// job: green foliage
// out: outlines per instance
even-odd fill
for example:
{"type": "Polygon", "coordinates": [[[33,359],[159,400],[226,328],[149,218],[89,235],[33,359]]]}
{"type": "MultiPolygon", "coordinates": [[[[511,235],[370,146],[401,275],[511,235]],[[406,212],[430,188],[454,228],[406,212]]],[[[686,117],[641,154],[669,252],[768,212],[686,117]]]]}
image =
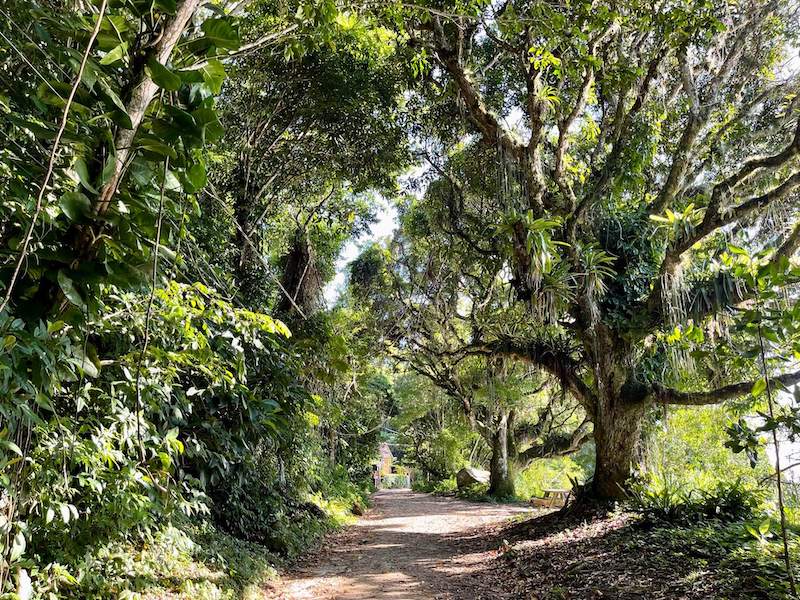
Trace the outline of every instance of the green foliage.
{"type": "Polygon", "coordinates": [[[453,494],[458,490],[455,477],[450,477],[445,479],[430,481],[420,478],[415,479],[412,484],[412,489],[416,491],[427,492],[436,494],[447,495],[453,494]]]}
{"type": "Polygon", "coordinates": [[[754,485],[745,483],[740,479],[718,482],[712,490],[689,489],[671,476],[647,474],[634,481],[627,492],[630,508],[653,521],[684,522],[710,518],[732,521],[741,521],[750,519],[762,513],[767,494],[764,489],[754,485]]]}
{"type": "Polygon", "coordinates": [[[534,462],[517,476],[515,482],[516,496],[522,500],[529,500],[536,497],[543,497],[545,489],[560,489],[571,490],[574,482],[584,483],[591,471],[591,455],[588,462],[582,451],[581,456],[572,457],[572,456],[538,460],[534,462]]]}
{"type": "MultiPolygon", "coordinates": [[[[142,282],[157,228],[161,185],[166,173],[163,211],[177,220],[181,212],[180,194],[196,192],[204,166],[203,149],[222,135],[213,97],[226,73],[215,56],[238,47],[238,35],[226,19],[213,19],[203,26],[204,18],[188,24],[180,36],[193,39],[191,44],[179,44],[164,65],[146,50],[157,23],[171,20],[174,8],[160,3],[111,4],[101,18],[92,7],[59,10],[49,6],[15,1],[4,6],[4,29],[11,30],[5,18],[11,14],[16,22],[37,24],[18,33],[0,57],[7,73],[15,72],[16,82],[2,81],[0,92],[8,107],[0,122],[4,137],[12,141],[4,147],[4,175],[0,183],[6,200],[0,208],[4,247],[15,250],[31,220],[39,217],[42,227],[34,228],[34,243],[27,249],[37,268],[24,270],[11,296],[29,315],[45,316],[57,306],[60,293],[80,309],[87,301],[91,308],[100,283],[109,282],[124,286],[142,282]],[[98,42],[90,49],[82,80],[66,118],[60,153],[65,159],[57,161],[40,215],[31,209],[34,195],[44,182],[50,142],[55,137],[71,79],[75,76],[96,20],[100,19],[98,42]],[[156,95],[144,115],[129,97],[129,91],[150,75],[160,88],[174,93],[156,95]],[[142,119],[129,148],[116,148],[118,128],[130,129],[132,114],[142,119]],[[119,180],[112,203],[102,195],[120,174],[117,161],[126,161],[128,176],[119,180]],[[224,46],[214,31],[225,27],[227,32],[224,46]],[[193,71],[189,66],[209,59],[207,68],[193,71]],[[96,228],[101,218],[107,228],[102,236],[96,228]],[[74,246],[74,257],[65,248],[74,246]]],[[[164,227],[162,245],[171,246],[176,240],[173,227],[164,227]]],[[[0,265],[8,282],[15,254],[11,252],[0,265]]]]}
{"type": "MultiPolygon", "coordinates": [[[[746,589],[748,594],[772,600],[782,600],[791,597],[788,579],[786,575],[780,538],[774,534],[775,526],[773,521],[760,518],[748,523],[732,522],[715,519],[710,519],[691,524],[648,524],[634,534],[634,544],[628,550],[636,552],[636,544],[645,544],[649,547],[658,547],[661,552],[674,553],[678,556],[691,556],[701,573],[712,565],[729,576],[739,589],[746,589]],[[760,533],[762,528],[767,534],[760,533]]],[[[800,558],[800,543],[796,533],[790,532],[789,542],[790,554],[794,563],[800,558]]]]}
{"type": "MultiPolygon", "coordinates": [[[[0,293],[0,562],[0,595],[16,591],[8,573],[32,579],[36,596],[85,598],[164,593],[178,597],[247,597],[271,571],[264,549],[293,557],[364,501],[371,460],[391,418],[405,464],[421,471],[433,491],[452,490],[452,474],[467,464],[487,466],[500,432],[512,461],[574,452],[593,426],[616,427],[615,408],[639,403],[638,420],[683,387],[704,390],[747,378],[730,413],[677,411],[664,423],[651,418],[649,473],[632,486],[630,502],[645,516],[667,520],[740,519],[761,515],[761,433],[800,435],[798,410],[769,404],[789,357],[800,358],[800,305],[781,292],[800,281],[793,255],[792,204],[778,205],[794,180],[783,136],[794,129],[794,77],[783,59],[798,44],[788,7],[756,4],[769,19],[720,3],[671,4],[580,2],[557,4],[471,0],[356,5],[332,0],[264,0],[231,7],[164,0],[99,3],[37,3],[9,0],[0,12],[4,43],[0,49],[0,293]],[[402,230],[390,244],[367,245],[349,270],[349,293],[334,310],[324,310],[321,293],[345,244],[367,232],[382,194],[397,194],[398,174],[409,166],[411,145],[431,163],[426,193],[398,201],[402,230]],[[419,377],[393,373],[385,354],[406,361],[419,377]],[[204,575],[181,582],[169,573],[187,569],[204,575]],[[753,155],[774,156],[752,168],[753,155]],[[743,35],[732,51],[729,31],[743,35]]],[[[539,462],[518,477],[524,497],[586,476],[584,456],[539,462]]],[[[772,525],[760,521],[748,542],[772,549],[772,525]]],[[[596,465],[630,461],[621,452],[596,465]]],[[[481,486],[460,493],[481,498],[481,486]]]]}
{"type": "Polygon", "coordinates": [[[667,478],[671,478],[688,488],[700,490],[712,490],[719,482],[740,479],[749,484],[755,484],[769,474],[769,465],[762,459],[753,467],[744,456],[732,453],[728,446],[727,427],[736,413],[725,407],[687,407],[666,410],[662,417],[653,423],[648,430],[644,460],[645,468],[667,478]]]}
{"type": "Polygon", "coordinates": [[[64,564],[65,577],[79,577],[68,568],[93,546],[148,532],[158,520],[179,511],[189,515],[208,512],[206,494],[232,482],[259,445],[277,439],[282,422],[303,407],[308,397],[292,376],[292,360],[286,350],[287,327],[267,316],[236,309],[200,284],[188,286],[171,283],[157,292],[150,313],[148,345],[142,348],[149,308],[139,295],[109,290],[103,302],[100,320],[88,324],[91,335],[82,336],[78,330],[62,322],[43,325],[27,337],[20,323],[5,323],[18,334],[2,355],[7,374],[19,373],[25,361],[43,359],[38,375],[23,383],[6,377],[3,395],[16,395],[14,414],[4,405],[6,422],[16,427],[6,431],[6,493],[25,490],[25,501],[17,506],[18,520],[5,525],[13,538],[19,535],[28,541],[26,550],[14,557],[22,565],[51,562],[64,564]],[[27,440],[26,461],[20,461],[21,450],[14,440],[27,440]]]}

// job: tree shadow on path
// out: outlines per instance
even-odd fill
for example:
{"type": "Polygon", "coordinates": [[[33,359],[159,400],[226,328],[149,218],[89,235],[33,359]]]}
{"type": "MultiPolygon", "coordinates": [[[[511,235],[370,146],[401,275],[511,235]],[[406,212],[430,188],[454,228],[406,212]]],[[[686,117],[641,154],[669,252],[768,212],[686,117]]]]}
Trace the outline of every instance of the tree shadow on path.
{"type": "Polygon", "coordinates": [[[475,503],[415,493],[405,490],[386,490],[374,495],[374,508],[355,526],[328,539],[326,544],[306,560],[296,565],[295,571],[273,590],[273,598],[299,599],[345,599],[350,600],[391,599],[499,598],[496,585],[492,582],[470,580],[469,573],[487,559],[486,552],[496,554],[497,544],[484,537],[470,535],[476,526],[486,527],[507,521],[509,517],[528,514],[530,510],[523,506],[475,503]]]}

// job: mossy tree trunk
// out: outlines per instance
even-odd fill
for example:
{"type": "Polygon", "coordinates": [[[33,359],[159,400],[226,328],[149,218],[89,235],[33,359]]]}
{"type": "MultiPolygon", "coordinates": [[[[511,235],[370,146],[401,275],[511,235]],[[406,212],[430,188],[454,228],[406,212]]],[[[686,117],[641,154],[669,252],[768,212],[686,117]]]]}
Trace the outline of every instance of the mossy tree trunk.
{"type": "Polygon", "coordinates": [[[490,485],[488,493],[496,497],[510,497],[515,495],[514,478],[514,467],[512,453],[513,442],[510,438],[510,431],[513,419],[512,413],[505,411],[499,411],[494,420],[494,426],[491,435],[491,445],[492,453],[490,463],[490,485]]]}

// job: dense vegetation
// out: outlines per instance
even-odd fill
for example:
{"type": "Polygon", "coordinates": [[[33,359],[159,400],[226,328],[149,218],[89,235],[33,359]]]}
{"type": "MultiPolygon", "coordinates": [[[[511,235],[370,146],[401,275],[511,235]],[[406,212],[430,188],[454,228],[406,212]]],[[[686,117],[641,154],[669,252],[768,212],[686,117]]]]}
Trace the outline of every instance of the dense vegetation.
{"type": "Polygon", "coordinates": [[[264,578],[365,504],[380,441],[389,441],[418,488],[450,492],[461,467],[488,468],[490,481],[462,493],[495,499],[529,499],[552,487],[575,489],[576,506],[621,505],[677,539],[711,535],[764,567],[764,593],[792,594],[791,557],[799,552],[800,492],[786,480],[788,452],[777,449],[800,433],[800,412],[791,391],[800,378],[799,248],[800,136],[800,5],[793,1],[551,2],[524,0],[443,0],[355,2],[344,0],[40,0],[6,0],[0,14],[0,597],[98,598],[166,593],[187,597],[257,597],[264,578]],[[369,240],[372,223],[397,214],[393,236],[369,240]],[[343,268],[339,256],[363,239],[358,256],[343,268]],[[338,291],[329,287],[338,273],[347,279],[338,291]]]}

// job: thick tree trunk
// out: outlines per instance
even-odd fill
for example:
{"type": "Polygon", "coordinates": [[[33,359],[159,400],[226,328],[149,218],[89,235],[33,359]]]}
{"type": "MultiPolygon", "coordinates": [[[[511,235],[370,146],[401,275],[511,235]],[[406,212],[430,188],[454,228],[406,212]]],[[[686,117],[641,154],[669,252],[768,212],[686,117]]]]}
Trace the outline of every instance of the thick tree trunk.
{"type": "Polygon", "coordinates": [[[627,403],[619,394],[612,397],[599,399],[594,422],[594,437],[596,449],[595,471],[592,484],[592,495],[600,499],[619,499],[624,497],[626,483],[630,478],[636,447],[640,438],[641,425],[644,414],[644,405],[640,403],[627,403]]]}
{"type": "Polygon", "coordinates": [[[597,323],[589,331],[585,346],[588,355],[592,357],[596,389],[593,400],[593,432],[596,449],[595,471],[592,483],[592,496],[602,500],[620,499],[624,497],[626,485],[631,475],[635,451],[639,441],[642,421],[645,413],[644,398],[637,398],[635,379],[631,371],[631,349],[626,341],[621,339],[615,332],[603,324],[597,323]]]}
{"type": "Polygon", "coordinates": [[[497,417],[491,441],[492,454],[490,462],[490,485],[488,493],[496,497],[509,497],[515,495],[513,465],[509,457],[509,414],[504,412],[497,417]]]}

